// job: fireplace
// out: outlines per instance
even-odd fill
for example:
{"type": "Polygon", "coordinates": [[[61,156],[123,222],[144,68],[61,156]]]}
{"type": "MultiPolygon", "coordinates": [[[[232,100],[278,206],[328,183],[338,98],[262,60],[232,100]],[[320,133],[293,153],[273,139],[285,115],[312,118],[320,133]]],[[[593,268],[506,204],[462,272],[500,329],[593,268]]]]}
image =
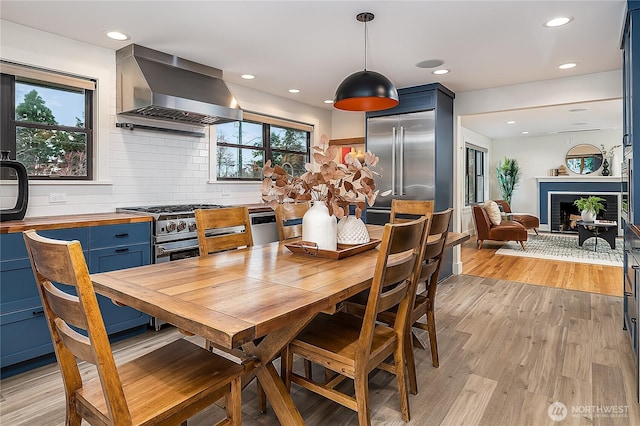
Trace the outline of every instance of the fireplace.
{"type": "Polygon", "coordinates": [[[597,219],[616,221],[618,220],[618,194],[584,193],[577,194],[571,193],[551,193],[550,208],[551,218],[551,224],[550,228],[551,232],[577,232],[576,221],[580,220],[580,212],[577,207],[573,204],[576,199],[591,196],[597,196],[604,199],[603,204],[606,210],[599,213],[597,219]]]}

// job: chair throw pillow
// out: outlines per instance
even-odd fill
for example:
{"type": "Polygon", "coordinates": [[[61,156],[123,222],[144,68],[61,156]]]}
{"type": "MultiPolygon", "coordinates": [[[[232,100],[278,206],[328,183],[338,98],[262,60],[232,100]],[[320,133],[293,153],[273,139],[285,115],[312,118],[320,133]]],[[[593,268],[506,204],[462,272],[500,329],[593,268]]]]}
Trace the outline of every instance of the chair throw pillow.
{"type": "Polygon", "coordinates": [[[490,220],[493,225],[500,225],[502,219],[501,215],[500,210],[496,202],[492,200],[485,201],[484,207],[488,215],[490,220]]]}

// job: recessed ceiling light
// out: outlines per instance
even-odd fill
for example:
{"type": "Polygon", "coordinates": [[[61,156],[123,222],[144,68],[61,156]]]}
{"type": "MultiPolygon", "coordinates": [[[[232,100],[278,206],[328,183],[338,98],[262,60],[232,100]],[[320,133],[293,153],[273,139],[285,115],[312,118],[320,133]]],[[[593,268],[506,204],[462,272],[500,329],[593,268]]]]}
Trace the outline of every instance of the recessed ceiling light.
{"type": "Polygon", "coordinates": [[[288,89],[289,93],[299,93],[300,91],[300,89],[289,89],[289,91],[288,89]]]}
{"type": "Polygon", "coordinates": [[[326,104],[333,104],[333,100],[332,99],[329,99],[322,101],[326,104]]]}
{"type": "Polygon", "coordinates": [[[561,26],[567,24],[573,20],[573,17],[557,17],[545,22],[544,26],[549,27],[556,27],[561,26]]]}
{"type": "Polygon", "coordinates": [[[511,121],[507,121],[506,124],[515,124],[516,122],[517,121],[509,120],[511,121]]]}
{"type": "Polygon", "coordinates": [[[569,112],[581,112],[589,110],[586,108],[576,108],[574,109],[570,109],[569,112]]]}
{"type": "Polygon", "coordinates": [[[245,74],[241,75],[241,77],[242,79],[251,80],[255,78],[255,76],[250,74],[245,74]]]}
{"type": "Polygon", "coordinates": [[[527,131],[523,131],[522,130],[521,134],[525,135],[530,133],[527,131]]]}
{"type": "Polygon", "coordinates": [[[122,41],[129,39],[129,36],[123,33],[116,31],[111,31],[106,33],[106,35],[110,38],[115,40],[122,41]]]}
{"type": "Polygon", "coordinates": [[[569,69],[573,68],[577,66],[577,63],[569,62],[571,63],[565,63],[558,66],[559,69],[569,69]]]}
{"type": "Polygon", "coordinates": [[[577,126],[581,126],[589,124],[585,122],[576,122],[578,123],[573,123],[573,125],[577,126]]]}
{"type": "Polygon", "coordinates": [[[441,66],[445,63],[444,60],[438,59],[431,59],[429,60],[425,60],[420,62],[416,64],[416,67],[421,68],[435,68],[441,66]]]}
{"type": "Polygon", "coordinates": [[[451,71],[447,69],[439,69],[441,70],[436,70],[432,72],[433,74],[438,75],[442,75],[447,74],[451,71]]]}

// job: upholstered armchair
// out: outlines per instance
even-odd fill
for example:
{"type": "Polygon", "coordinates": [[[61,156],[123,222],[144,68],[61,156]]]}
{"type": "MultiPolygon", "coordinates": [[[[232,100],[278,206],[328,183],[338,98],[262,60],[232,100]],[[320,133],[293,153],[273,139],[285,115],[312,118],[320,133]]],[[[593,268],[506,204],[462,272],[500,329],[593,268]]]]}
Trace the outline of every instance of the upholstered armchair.
{"type": "Polygon", "coordinates": [[[508,220],[501,220],[498,225],[492,223],[486,210],[483,206],[479,205],[472,206],[474,223],[475,223],[477,234],[477,247],[481,249],[484,240],[503,241],[518,241],[524,250],[525,248],[524,242],[528,240],[528,234],[526,228],[520,223],[508,220]]]}
{"type": "MultiPolygon", "coordinates": [[[[527,214],[516,214],[512,216],[512,220],[516,222],[520,223],[527,229],[533,229],[537,236],[540,223],[539,218],[535,216],[527,214]]],[[[512,213],[509,203],[505,200],[494,200],[501,207],[503,212],[508,213],[512,213]]]]}

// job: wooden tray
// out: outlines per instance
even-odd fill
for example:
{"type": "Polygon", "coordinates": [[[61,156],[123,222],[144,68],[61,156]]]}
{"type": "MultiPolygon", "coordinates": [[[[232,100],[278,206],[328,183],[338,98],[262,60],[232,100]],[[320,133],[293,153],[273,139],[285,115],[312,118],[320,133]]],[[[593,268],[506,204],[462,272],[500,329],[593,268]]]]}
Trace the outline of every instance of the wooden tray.
{"type": "Polygon", "coordinates": [[[338,244],[336,251],[330,250],[318,249],[316,243],[304,241],[296,241],[284,244],[292,253],[303,254],[337,260],[352,256],[374,248],[381,243],[381,239],[372,239],[367,243],[354,245],[338,244]]]}

